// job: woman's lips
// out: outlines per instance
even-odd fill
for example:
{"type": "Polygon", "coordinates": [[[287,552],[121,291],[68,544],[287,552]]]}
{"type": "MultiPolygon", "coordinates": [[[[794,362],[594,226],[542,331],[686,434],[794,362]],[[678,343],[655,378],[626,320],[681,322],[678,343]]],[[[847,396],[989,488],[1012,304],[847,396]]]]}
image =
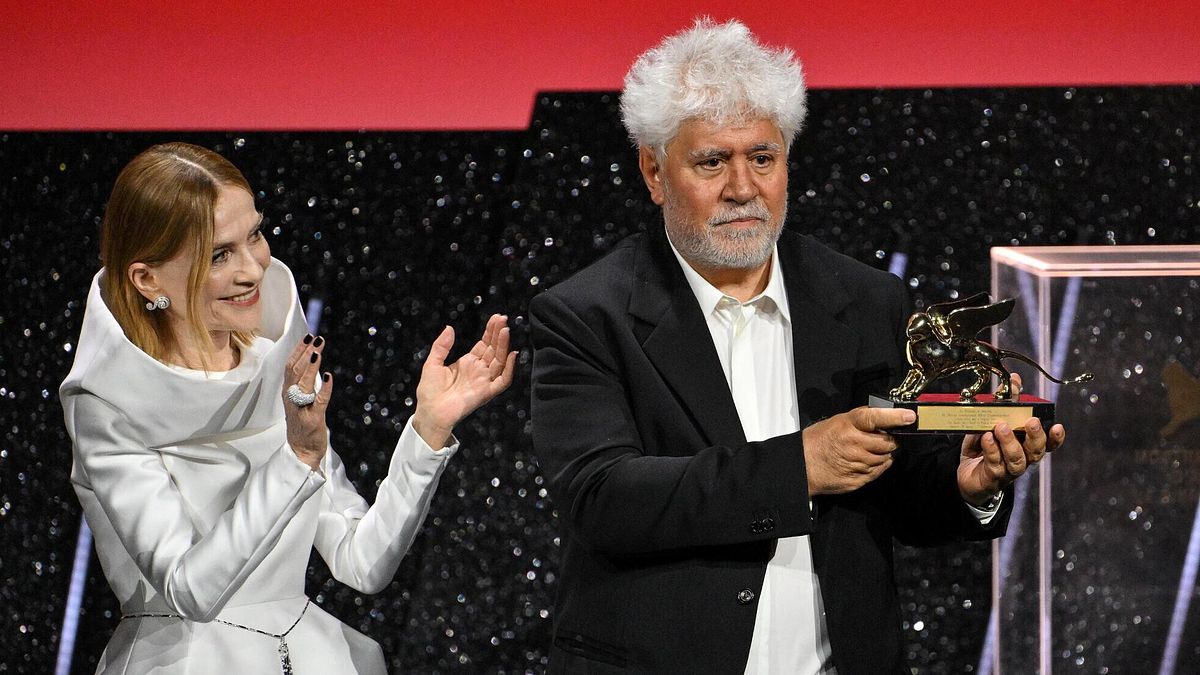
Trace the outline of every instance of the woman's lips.
{"type": "Polygon", "coordinates": [[[260,298],[260,293],[257,287],[251,292],[220,299],[221,301],[230,304],[241,307],[247,307],[256,304],[260,298]]]}

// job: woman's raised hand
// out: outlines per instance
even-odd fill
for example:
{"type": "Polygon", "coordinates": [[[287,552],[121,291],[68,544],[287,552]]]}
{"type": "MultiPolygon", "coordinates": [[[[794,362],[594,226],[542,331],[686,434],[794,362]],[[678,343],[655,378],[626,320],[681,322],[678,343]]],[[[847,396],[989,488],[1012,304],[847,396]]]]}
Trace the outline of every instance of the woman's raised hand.
{"type": "Polygon", "coordinates": [[[448,366],[445,361],[454,343],[454,331],[448,325],[434,342],[423,367],[417,390],[417,407],[413,419],[413,428],[434,450],[444,447],[457,423],[512,384],[517,352],[509,352],[509,329],[506,325],[507,317],[495,314],[489,318],[482,337],[470,351],[448,366]]]}
{"type": "Polygon", "coordinates": [[[286,363],[283,381],[283,395],[288,444],[299,459],[317,471],[328,446],[328,432],[325,419],[326,410],[332,395],[332,373],[324,372],[320,392],[314,392],[314,387],[320,368],[323,348],[327,345],[323,338],[307,335],[296,347],[286,363]]]}

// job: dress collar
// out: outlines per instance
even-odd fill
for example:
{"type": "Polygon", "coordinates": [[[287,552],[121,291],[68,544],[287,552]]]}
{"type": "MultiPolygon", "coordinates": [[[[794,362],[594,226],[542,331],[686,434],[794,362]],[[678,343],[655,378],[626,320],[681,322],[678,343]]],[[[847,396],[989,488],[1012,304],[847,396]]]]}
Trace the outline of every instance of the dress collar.
{"type": "Polygon", "coordinates": [[[96,396],[123,413],[137,435],[151,447],[178,439],[224,433],[234,429],[264,427],[272,424],[282,400],[280,394],[285,360],[307,329],[290,270],[273,258],[262,280],[263,317],[259,334],[274,341],[245,380],[197,380],[151,357],[129,341],[102,297],[100,285],[104,269],[93,280],[71,371],[60,387],[60,397],[69,415],[73,397],[85,393],[96,396]]]}

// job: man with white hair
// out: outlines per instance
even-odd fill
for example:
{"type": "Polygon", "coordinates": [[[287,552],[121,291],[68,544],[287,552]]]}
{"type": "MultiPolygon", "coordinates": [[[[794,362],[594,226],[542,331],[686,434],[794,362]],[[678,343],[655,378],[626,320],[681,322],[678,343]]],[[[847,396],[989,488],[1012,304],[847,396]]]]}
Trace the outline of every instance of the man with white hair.
{"type": "Polygon", "coordinates": [[[534,346],[533,441],[565,528],[551,672],[791,673],[857,675],[902,672],[899,607],[893,576],[893,538],[915,545],[1002,535],[1011,501],[1002,497],[1010,482],[1066,438],[1060,424],[1045,433],[1035,418],[1026,424],[1024,445],[1007,426],[964,439],[960,450],[923,441],[899,442],[886,430],[911,422],[911,412],[863,408],[870,393],[883,394],[904,372],[905,289],[899,279],[839,255],[808,237],[783,231],[787,199],[787,154],[805,115],[805,90],[799,65],[790,51],[763,48],[741,23],[702,20],[639,57],[626,78],[621,107],[651,199],[662,208],[664,225],[627,238],[603,259],[534,299],[530,307],[534,346]]]}

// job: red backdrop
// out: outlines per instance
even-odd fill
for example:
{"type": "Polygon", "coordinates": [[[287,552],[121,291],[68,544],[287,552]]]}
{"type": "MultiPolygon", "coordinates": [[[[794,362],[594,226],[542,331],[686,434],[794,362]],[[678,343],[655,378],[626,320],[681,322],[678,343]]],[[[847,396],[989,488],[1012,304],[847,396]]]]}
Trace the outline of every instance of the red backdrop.
{"type": "Polygon", "coordinates": [[[1195,0],[1009,0],[1005,2],[920,2],[828,0],[809,2],[592,2],[378,2],[347,0],[308,7],[280,0],[188,0],[151,7],[128,1],[5,2],[0,13],[0,129],[525,129],[534,94],[538,90],[617,89],[633,57],[665,35],[686,26],[699,13],[722,19],[738,16],[768,43],[790,45],[802,58],[810,84],[816,87],[870,87],[1200,83],[1200,3],[1195,0]]]}

